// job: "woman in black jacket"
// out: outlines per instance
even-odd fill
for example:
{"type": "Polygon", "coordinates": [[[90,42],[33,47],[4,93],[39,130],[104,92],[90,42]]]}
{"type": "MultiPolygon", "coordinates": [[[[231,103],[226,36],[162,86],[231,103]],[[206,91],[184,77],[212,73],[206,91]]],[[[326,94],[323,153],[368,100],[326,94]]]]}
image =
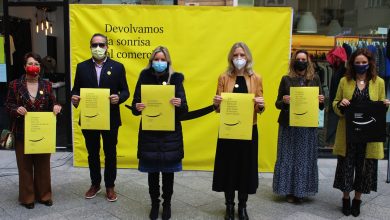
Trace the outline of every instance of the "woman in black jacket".
{"type": "Polygon", "coordinates": [[[152,205],[149,217],[152,219],[158,219],[160,197],[159,173],[162,173],[163,208],[162,219],[170,219],[171,215],[171,198],[173,191],[174,172],[178,172],[182,170],[182,158],[184,157],[182,128],[179,118],[188,112],[188,108],[183,84],[184,78],[183,74],[179,73],[173,71],[171,59],[167,47],[159,46],[152,53],[147,66],[140,74],[135,90],[132,105],[132,111],[133,115],[141,115],[142,110],[147,107],[141,100],[141,85],[175,85],[175,96],[169,102],[175,106],[175,131],[154,131],[142,130],[142,123],[140,123],[138,139],[138,151],[137,156],[139,160],[139,171],[148,173],[148,178],[149,192],[151,199],[152,205]]]}

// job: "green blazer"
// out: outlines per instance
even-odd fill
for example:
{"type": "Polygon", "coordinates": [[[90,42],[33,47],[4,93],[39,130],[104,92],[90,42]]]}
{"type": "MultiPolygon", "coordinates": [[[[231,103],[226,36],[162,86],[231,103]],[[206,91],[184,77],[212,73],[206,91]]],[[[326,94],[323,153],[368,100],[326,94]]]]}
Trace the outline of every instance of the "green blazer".
{"type": "MultiPolygon", "coordinates": [[[[339,117],[334,148],[333,153],[337,155],[345,156],[346,152],[346,125],[345,118],[343,114],[337,106],[338,102],[345,98],[351,101],[356,84],[356,81],[352,79],[348,81],[346,77],[343,77],[340,81],[336,95],[336,96],[333,102],[333,107],[334,111],[339,117]]],[[[370,100],[375,101],[383,101],[385,98],[385,91],[384,80],[377,76],[375,81],[371,80],[369,82],[369,96],[370,100]]],[[[383,142],[372,142],[368,143],[367,142],[366,158],[377,159],[382,159],[384,156],[383,142]]]]}

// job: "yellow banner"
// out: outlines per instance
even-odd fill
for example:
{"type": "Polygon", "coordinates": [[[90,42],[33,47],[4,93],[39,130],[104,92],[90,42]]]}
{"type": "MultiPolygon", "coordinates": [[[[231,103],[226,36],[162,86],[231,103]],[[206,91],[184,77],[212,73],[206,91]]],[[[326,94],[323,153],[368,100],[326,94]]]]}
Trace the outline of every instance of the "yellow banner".
{"type": "Polygon", "coordinates": [[[80,88],[80,101],[81,121],[80,121],[82,129],[97,130],[110,130],[110,98],[109,100],[110,93],[110,89],[100,89],[84,88],[80,88]]]}
{"type": "MultiPolygon", "coordinates": [[[[91,36],[97,32],[107,35],[109,39],[109,56],[124,64],[126,69],[126,74],[131,96],[125,103],[130,105],[132,101],[132,96],[140,72],[147,65],[148,59],[153,49],[160,45],[164,45],[169,49],[172,61],[172,65],[175,70],[184,74],[184,84],[190,112],[211,105],[217,86],[218,76],[226,70],[228,53],[233,44],[240,41],[245,42],[251,50],[254,61],[254,70],[263,77],[264,95],[266,106],[265,112],[258,117],[259,137],[259,167],[261,171],[273,171],[276,158],[277,132],[278,126],[277,122],[278,112],[274,106],[281,77],[287,72],[290,52],[292,9],[285,7],[281,8],[243,7],[216,7],[152,6],[116,5],[91,5],[71,4],[70,9],[71,60],[72,74],[73,79],[77,63],[87,59],[91,58],[89,43],[91,36]]],[[[202,117],[182,122],[183,129],[185,156],[182,167],[186,170],[213,170],[219,122],[219,114],[211,113],[202,117]]],[[[119,130],[117,149],[118,161],[118,167],[137,167],[137,139],[140,117],[134,117],[125,106],[121,105],[122,125],[119,130]]],[[[74,109],[73,113],[74,117],[74,166],[88,166],[85,144],[78,123],[79,109],[74,109]]]]}
{"type": "Polygon", "coordinates": [[[25,148],[25,154],[34,154],[51,153],[55,153],[56,139],[56,116],[51,112],[28,112],[25,116],[25,133],[24,131],[25,136],[24,140],[25,148]]]}
{"type": "Polygon", "coordinates": [[[4,36],[0,36],[0,64],[5,64],[5,60],[4,45],[4,36]]]}
{"type": "Polygon", "coordinates": [[[252,138],[253,117],[254,107],[254,103],[253,99],[255,94],[229,93],[221,93],[223,100],[220,107],[220,114],[219,138],[232,139],[251,140],[252,138]]]}
{"type": "Polygon", "coordinates": [[[174,106],[169,102],[175,95],[175,86],[171,85],[141,85],[141,102],[145,104],[145,108],[142,112],[142,130],[146,130],[175,131],[175,110],[174,106]]]}
{"type": "Polygon", "coordinates": [[[290,87],[290,126],[305,127],[319,127],[319,99],[318,101],[319,87],[290,87]]]}

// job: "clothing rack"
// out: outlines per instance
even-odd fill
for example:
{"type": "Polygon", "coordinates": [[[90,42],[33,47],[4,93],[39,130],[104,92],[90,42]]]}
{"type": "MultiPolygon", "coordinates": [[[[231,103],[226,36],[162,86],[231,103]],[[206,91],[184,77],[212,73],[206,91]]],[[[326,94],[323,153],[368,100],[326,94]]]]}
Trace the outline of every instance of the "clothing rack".
{"type": "Polygon", "coordinates": [[[335,47],[338,46],[342,46],[342,43],[348,43],[359,44],[359,42],[363,42],[367,44],[370,44],[374,42],[378,42],[386,44],[387,38],[384,36],[336,36],[335,39],[335,44],[334,42],[335,47]]]}

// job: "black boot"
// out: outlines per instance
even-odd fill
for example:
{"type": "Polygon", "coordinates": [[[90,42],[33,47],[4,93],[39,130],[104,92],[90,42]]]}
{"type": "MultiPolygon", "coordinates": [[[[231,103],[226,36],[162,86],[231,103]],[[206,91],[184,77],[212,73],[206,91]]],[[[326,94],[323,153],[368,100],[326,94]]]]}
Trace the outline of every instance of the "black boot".
{"type": "Polygon", "coordinates": [[[351,214],[355,217],[359,216],[360,214],[360,206],[362,202],[361,200],[353,199],[352,201],[351,214]]]}
{"type": "Polygon", "coordinates": [[[174,173],[164,173],[162,174],[162,178],[163,186],[162,184],[163,193],[162,197],[164,200],[163,205],[162,203],[163,209],[162,218],[163,220],[167,220],[171,218],[171,199],[173,192],[174,173]]]}
{"type": "Polygon", "coordinates": [[[225,220],[234,220],[234,204],[235,206],[234,199],[235,195],[234,191],[232,192],[225,192],[225,199],[226,209],[225,220]]]}
{"type": "Polygon", "coordinates": [[[159,172],[155,173],[148,173],[148,178],[149,192],[151,199],[151,208],[150,212],[149,217],[151,220],[155,220],[158,218],[159,210],[160,199],[159,198],[160,194],[159,177],[159,172]]]}
{"type": "Polygon", "coordinates": [[[343,198],[342,201],[342,211],[345,216],[349,216],[351,213],[351,206],[350,202],[351,204],[350,198],[347,199],[343,198]]]}
{"type": "Polygon", "coordinates": [[[248,194],[246,193],[244,193],[238,192],[238,201],[239,199],[238,208],[238,212],[239,220],[249,220],[249,217],[247,213],[246,207],[246,203],[248,198],[248,194]]]}

